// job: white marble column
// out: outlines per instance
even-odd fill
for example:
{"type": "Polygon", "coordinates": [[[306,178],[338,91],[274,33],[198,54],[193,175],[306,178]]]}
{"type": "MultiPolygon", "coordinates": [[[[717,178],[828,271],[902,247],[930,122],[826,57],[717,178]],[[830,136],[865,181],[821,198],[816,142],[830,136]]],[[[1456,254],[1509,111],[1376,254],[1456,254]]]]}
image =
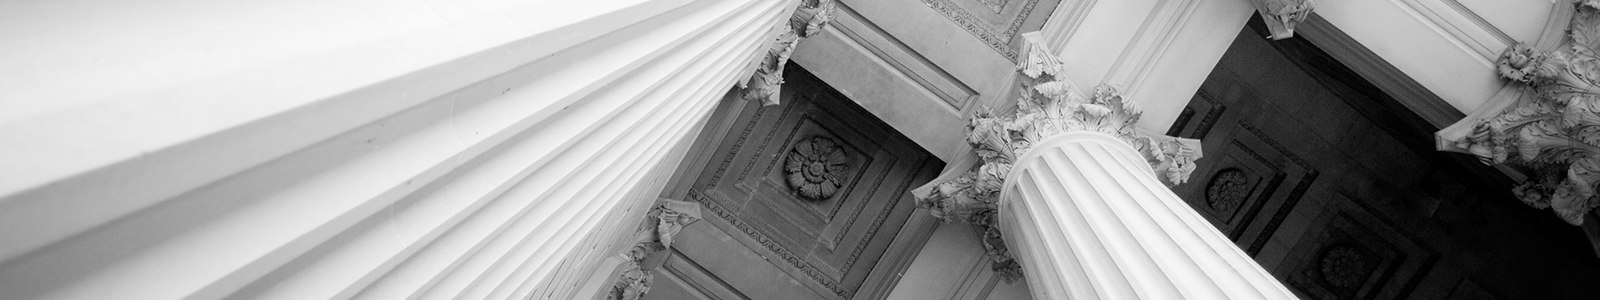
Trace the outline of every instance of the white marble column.
{"type": "Polygon", "coordinates": [[[1174,138],[1145,133],[1135,127],[1143,113],[1114,89],[1105,85],[1086,95],[1061,75],[1066,66],[1036,39],[1030,37],[1025,44],[1026,59],[1018,65],[1024,89],[1014,111],[1005,114],[981,113],[973,118],[966,137],[983,163],[963,175],[938,184],[919,199],[919,204],[946,220],[972,223],[985,229],[984,243],[995,269],[1004,276],[1025,278],[1035,299],[1292,299],[1296,297],[1165,186],[1184,182],[1201,156],[1198,140],[1174,138]]]}
{"type": "Polygon", "coordinates": [[[1120,138],[1100,132],[1074,131],[1051,136],[1019,157],[1006,179],[999,206],[1000,227],[1037,299],[1293,299],[1293,295],[1157,179],[1144,157],[1120,138]]]}
{"type": "Polygon", "coordinates": [[[572,299],[605,259],[627,247],[634,227],[683,157],[696,131],[719,101],[739,101],[728,92],[750,77],[801,0],[415,1],[325,0],[248,1],[174,0],[0,2],[0,92],[0,177],[0,299],[572,299]]]}

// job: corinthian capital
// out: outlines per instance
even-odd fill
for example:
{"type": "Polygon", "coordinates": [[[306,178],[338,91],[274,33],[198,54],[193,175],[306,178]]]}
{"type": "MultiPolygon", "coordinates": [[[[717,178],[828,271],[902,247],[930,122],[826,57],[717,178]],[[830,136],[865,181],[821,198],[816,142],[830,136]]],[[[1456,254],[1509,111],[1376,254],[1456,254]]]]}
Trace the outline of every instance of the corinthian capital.
{"type": "Polygon", "coordinates": [[[999,115],[988,109],[981,110],[970,121],[966,138],[982,162],[977,168],[960,177],[939,183],[936,189],[920,200],[935,215],[950,221],[972,222],[975,215],[994,208],[1004,179],[1014,160],[1042,141],[1061,134],[1077,131],[1090,131],[1110,134],[1127,143],[1143,155],[1159,178],[1169,185],[1182,184],[1194,169],[1194,161],[1202,156],[1199,141],[1143,133],[1135,127],[1141,115],[1140,110],[1111,87],[1102,85],[1091,95],[1085,95],[1069,82],[1056,78],[1062,67],[1061,62],[1030,35],[1024,43],[1026,55],[1018,67],[1022,80],[1022,90],[1013,114],[999,115]]]}
{"type": "Polygon", "coordinates": [[[778,24],[778,32],[751,78],[742,84],[742,98],[751,101],[759,101],[764,105],[779,105],[779,93],[783,79],[783,69],[795,48],[801,40],[819,33],[833,15],[835,6],[834,0],[803,0],[789,22],[778,24]]]}
{"type": "Polygon", "coordinates": [[[1600,56],[1594,52],[1600,45],[1600,9],[1595,8],[1595,1],[1580,1],[1568,29],[1569,36],[1553,47],[1539,49],[1521,44],[1511,46],[1497,59],[1498,73],[1508,80],[1505,90],[1467,117],[1437,133],[1439,150],[1475,154],[1485,163],[1502,165],[1525,175],[1526,179],[1513,189],[1514,194],[1531,207],[1550,209],[1561,219],[1573,225],[1582,225],[1585,215],[1600,205],[1596,190],[1600,188],[1600,56]]]}
{"type": "Polygon", "coordinates": [[[1064,78],[1058,78],[1063,63],[1037,41],[1035,36],[1030,35],[1025,38],[1024,47],[1027,55],[1018,68],[1022,77],[1022,89],[1015,112],[1000,117],[991,111],[982,111],[971,120],[967,140],[987,165],[996,165],[995,170],[1009,170],[1009,164],[1038,143],[1061,134],[1078,131],[1090,131],[1104,133],[1114,136],[1129,144],[1144,156],[1158,176],[1169,185],[1182,184],[1194,167],[1194,161],[1201,156],[1199,141],[1146,133],[1135,128],[1142,114],[1136,105],[1126,99],[1112,87],[1104,85],[1097,87],[1093,94],[1085,94],[1064,78]]]}
{"type": "Polygon", "coordinates": [[[701,219],[699,206],[693,202],[679,201],[667,199],[661,199],[647,212],[647,216],[656,219],[637,231],[634,245],[619,255],[624,261],[621,272],[608,296],[608,300],[631,300],[638,299],[647,293],[653,280],[652,270],[661,265],[665,259],[666,249],[670,248],[672,238],[684,227],[701,219]]]}
{"type": "Polygon", "coordinates": [[[657,218],[657,225],[655,231],[657,241],[661,244],[662,248],[667,248],[671,246],[673,236],[677,234],[685,226],[701,219],[699,206],[693,202],[670,200],[663,199],[655,205],[648,214],[657,218]]]}
{"type": "Polygon", "coordinates": [[[1129,144],[1144,157],[1158,177],[1169,185],[1182,184],[1194,169],[1194,161],[1201,157],[1200,141],[1144,133],[1134,128],[1141,115],[1140,110],[1111,87],[1102,85],[1091,95],[1084,94],[1063,78],[1058,78],[1063,67],[1062,61],[1042,45],[1036,34],[1024,34],[1024,57],[1018,66],[1022,88],[1015,111],[1009,114],[999,114],[987,109],[980,110],[970,121],[966,138],[981,161],[980,165],[958,177],[938,183],[925,193],[919,193],[918,205],[929,209],[932,214],[947,221],[968,223],[983,227],[985,232],[984,244],[994,262],[994,269],[1010,281],[1021,274],[1003,242],[993,221],[1000,194],[1013,163],[1039,143],[1062,134],[1079,131],[1089,131],[1109,134],[1129,144]]]}
{"type": "Polygon", "coordinates": [[[1272,35],[1267,38],[1275,40],[1285,39],[1293,36],[1295,26],[1305,20],[1312,11],[1314,7],[1311,0],[1252,0],[1272,35]]]}

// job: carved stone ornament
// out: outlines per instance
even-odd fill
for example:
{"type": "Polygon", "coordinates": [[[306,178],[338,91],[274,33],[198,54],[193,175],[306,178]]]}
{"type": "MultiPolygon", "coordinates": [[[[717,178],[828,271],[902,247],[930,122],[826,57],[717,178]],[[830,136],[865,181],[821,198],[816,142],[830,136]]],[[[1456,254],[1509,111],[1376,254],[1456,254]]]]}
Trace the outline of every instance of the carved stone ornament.
{"type": "Polygon", "coordinates": [[[632,247],[619,255],[623,260],[622,270],[608,295],[607,300],[637,300],[647,293],[653,280],[652,270],[660,266],[665,259],[665,250],[669,248],[672,242],[672,237],[684,227],[700,219],[700,209],[697,203],[664,199],[657,202],[646,215],[655,218],[657,222],[649,223],[639,230],[632,247]]]}
{"type": "Polygon", "coordinates": [[[1488,164],[1499,164],[1527,177],[1512,192],[1523,202],[1537,208],[1549,208],[1560,218],[1573,225],[1582,225],[1584,215],[1600,205],[1595,192],[1600,182],[1600,57],[1595,52],[1600,49],[1600,13],[1594,1],[1581,1],[1569,24],[1568,35],[1558,43],[1549,43],[1546,51],[1524,44],[1513,45],[1497,59],[1498,73],[1510,81],[1509,87],[1494,98],[1467,117],[1437,134],[1440,150],[1473,154],[1488,164]]]}
{"type": "Polygon", "coordinates": [[[777,24],[777,35],[768,48],[765,56],[761,57],[751,78],[741,84],[742,92],[741,97],[746,100],[759,101],[765,106],[779,105],[780,89],[783,82],[783,69],[800,40],[817,34],[833,16],[835,5],[834,0],[803,0],[789,22],[777,24]]]}
{"type": "Polygon", "coordinates": [[[1272,35],[1267,38],[1278,40],[1289,38],[1293,36],[1294,27],[1305,20],[1314,8],[1312,0],[1252,0],[1262,18],[1272,35]]]}
{"type": "Polygon", "coordinates": [[[1215,173],[1206,188],[1205,200],[1210,208],[1219,211],[1231,211],[1246,200],[1249,194],[1250,180],[1244,171],[1234,168],[1228,168],[1215,173]]]}
{"type": "Polygon", "coordinates": [[[1324,282],[1333,287],[1344,288],[1352,288],[1364,283],[1372,269],[1373,263],[1363,251],[1353,246],[1347,245],[1335,245],[1325,249],[1318,264],[1318,270],[1324,282]]]}
{"type": "Polygon", "coordinates": [[[830,138],[818,136],[797,142],[787,156],[784,170],[788,183],[795,192],[803,197],[814,200],[827,199],[839,191],[844,182],[844,177],[849,168],[848,159],[843,148],[830,138]]]}
{"type": "Polygon", "coordinates": [[[1134,128],[1142,113],[1109,86],[1099,86],[1093,96],[1082,95],[1070,82],[1058,77],[1063,63],[1033,38],[1024,40],[1024,59],[1019,65],[1022,89],[1015,112],[1002,117],[985,107],[969,122],[967,138],[982,163],[960,176],[940,182],[928,193],[919,193],[918,204],[948,222],[964,222],[983,227],[985,234],[984,242],[997,271],[1009,282],[1021,276],[1020,268],[1008,252],[994,221],[1000,192],[1016,158],[1028,152],[1034,145],[1057,135],[1077,131],[1091,131],[1109,134],[1127,143],[1144,156],[1158,177],[1169,185],[1184,183],[1194,168],[1194,161],[1201,157],[1200,141],[1142,133],[1134,128]]]}

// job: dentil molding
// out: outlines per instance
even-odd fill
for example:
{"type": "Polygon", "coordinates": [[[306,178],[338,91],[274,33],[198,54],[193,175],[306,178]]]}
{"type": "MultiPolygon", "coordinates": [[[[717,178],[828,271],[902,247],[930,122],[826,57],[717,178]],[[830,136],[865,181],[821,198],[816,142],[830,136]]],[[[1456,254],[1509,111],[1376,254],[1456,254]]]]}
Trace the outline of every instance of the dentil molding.
{"type": "Polygon", "coordinates": [[[768,48],[766,54],[759,60],[759,64],[750,78],[741,84],[741,98],[752,101],[758,101],[765,105],[779,105],[780,87],[783,82],[783,70],[795,48],[801,40],[816,34],[831,20],[835,10],[834,0],[802,0],[796,12],[787,23],[779,23],[775,29],[779,32],[768,48]]]}
{"type": "Polygon", "coordinates": [[[1045,48],[1037,36],[1026,36],[1023,45],[1024,56],[1018,66],[1022,88],[1015,111],[1005,116],[984,108],[971,119],[966,136],[981,162],[976,168],[954,178],[939,182],[928,193],[919,193],[918,204],[935,216],[950,222],[964,222],[983,228],[983,243],[997,273],[1010,283],[1021,276],[1020,267],[1012,257],[996,224],[999,195],[1015,160],[1027,153],[1038,143],[1061,134],[1080,131],[1100,132],[1114,136],[1131,146],[1145,158],[1157,176],[1169,186],[1183,183],[1194,169],[1194,161],[1201,157],[1200,140],[1176,138],[1142,132],[1135,127],[1141,115],[1140,110],[1111,87],[1102,85],[1091,95],[1085,95],[1064,78],[1059,78],[1063,63],[1045,48]]]}
{"type": "Polygon", "coordinates": [[[1585,214],[1600,205],[1595,192],[1600,180],[1600,85],[1600,57],[1595,52],[1600,49],[1600,1],[1585,0],[1574,3],[1579,6],[1569,24],[1567,36],[1559,42],[1541,48],[1519,43],[1504,51],[1497,61],[1499,75],[1509,80],[1508,88],[1467,117],[1437,133],[1439,150],[1473,154],[1486,163],[1503,165],[1527,177],[1512,190],[1520,200],[1537,208],[1549,208],[1559,217],[1572,225],[1582,225],[1585,214]]]}

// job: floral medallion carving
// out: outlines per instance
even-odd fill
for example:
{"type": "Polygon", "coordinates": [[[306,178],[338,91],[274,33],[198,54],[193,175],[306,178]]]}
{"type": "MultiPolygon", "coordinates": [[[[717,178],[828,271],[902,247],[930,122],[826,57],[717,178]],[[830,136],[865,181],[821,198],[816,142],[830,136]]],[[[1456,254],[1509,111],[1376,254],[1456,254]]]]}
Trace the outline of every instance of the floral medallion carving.
{"type": "Polygon", "coordinates": [[[1512,192],[1523,202],[1537,208],[1549,208],[1560,218],[1573,225],[1582,225],[1585,215],[1600,205],[1596,192],[1600,185],[1600,54],[1600,10],[1588,1],[1579,1],[1570,21],[1566,36],[1556,43],[1545,41],[1537,46],[1522,44],[1510,46],[1497,60],[1497,73],[1508,80],[1507,87],[1498,95],[1467,117],[1438,133],[1438,146],[1440,150],[1473,154],[1485,163],[1501,165],[1520,173],[1512,177],[1526,177],[1512,192]]]}
{"type": "Polygon", "coordinates": [[[1324,282],[1330,286],[1340,288],[1354,288],[1363,283],[1371,271],[1373,264],[1364,251],[1353,246],[1340,244],[1328,247],[1323,252],[1318,264],[1318,269],[1324,282]]]}
{"type": "Polygon", "coordinates": [[[1210,208],[1219,211],[1230,211],[1238,207],[1249,195],[1251,181],[1245,172],[1236,168],[1227,168],[1215,173],[1206,188],[1205,200],[1210,208]]]}
{"type": "Polygon", "coordinates": [[[784,171],[787,181],[791,188],[799,195],[805,198],[815,200],[827,199],[839,191],[843,184],[849,167],[849,159],[844,149],[834,140],[826,137],[818,136],[798,141],[787,155],[784,171]]]}

